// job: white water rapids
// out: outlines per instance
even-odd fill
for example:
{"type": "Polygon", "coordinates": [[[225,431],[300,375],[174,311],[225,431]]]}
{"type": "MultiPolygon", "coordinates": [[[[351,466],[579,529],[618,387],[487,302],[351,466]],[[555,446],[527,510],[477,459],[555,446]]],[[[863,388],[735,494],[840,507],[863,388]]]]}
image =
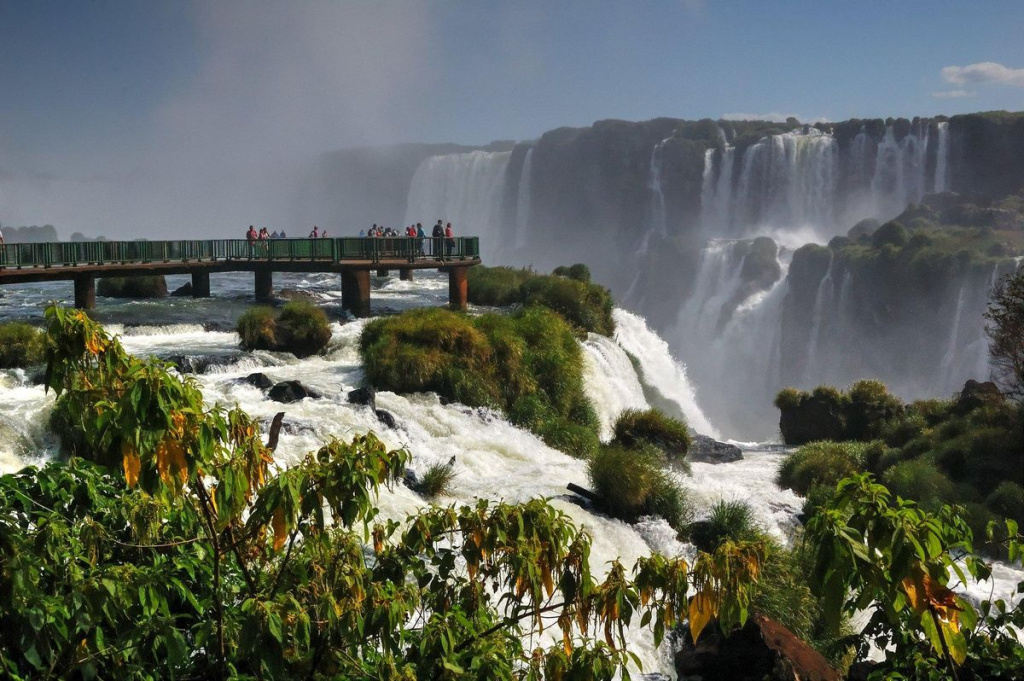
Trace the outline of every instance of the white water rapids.
{"type": "MultiPolygon", "coordinates": [[[[638,557],[655,552],[692,556],[692,547],[679,543],[665,521],[650,519],[632,525],[583,509],[565,492],[567,482],[588,486],[585,463],[550,448],[534,435],[512,425],[494,411],[442,404],[435,394],[400,395],[379,391],[376,406],[394,414],[399,428],[387,430],[368,407],[348,404],[347,393],[360,385],[363,375],[357,341],[364,322],[334,322],[332,339],[324,355],[300,360],[287,353],[239,353],[236,333],[195,324],[207,306],[230,306],[235,315],[246,308],[246,301],[181,301],[179,312],[168,312],[169,301],[129,304],[101,300],[96,315],[120,336],[127,350],[137,355],[206,357],[218,360],[197,377],[208,403],[237,404],[266,424],[279,410],[286,413],[276,458],[279,465],[288,467],[331,436],[346,439],[373,429],[389,447],[407,447],[412,454],[411,470],[422,471],[430,464],[456,458],[456,474],[448,495],[436,503],[470,504],[480,498],[513,502],[544,496],[593,536],[592,567],[599,576],[616,557],[629,567],[638,557]],[[259,370],[275,381],[299,380],[324,396],[284,405],[269,400],[264,392],[239,379],[259,370]],[[132,325],[138,319],[152,320],[148,326],[132,325]]],[[[586,388],[600,415],[604,437],[608,439],[612,422],[624,408],[646,408],[651,402],[685,416],[696,431],[718,435],[699,408],[682,364],[671,355],[667,344],[637,315],[616,309],[616,339],[591,335],[582,345],[586,361],[586,388]]],[[[701,515],[720,499],[748,501],[766,530],[785,541],[792,533],[802,500],[772,483],[784,453],[747,446],[744,460],[730,465],[693,464],[692,476],[679,478],[701,515]]],[[[0,475],[54,456],[56,443],[45,427],[52,400],[24,371],[0,371],[0,475]]],[[[374,278],[373,302],[377,310],[443,303],[448,283],[444,275],[417,272],[415,282],[374,278]]],[[[640,657],[645,672],[660,672],[674,678],[671,646],[666,643],[656,650],[649,632],[634,626],[628,633],[630,650],[640,657]]],[[[380,496],[379,506],[386,517],[401,518],[427,505],[427,501],[400,483],[380,496]]],[[[288,286],[312,292],[329,311],[336,298],[334,277],[288,277],[280,277],[288,286]]],[[[32,316],[37,316],[40,303],[56,296],[47,284],[18,291],[16,297],[36,301],[32,316]]],[[[214,280],[214,294],[245,289],[251,283],[241,274],[214,280]]],[[[996,592],[1008,594],[1012,581],[1024,578],[1024,573],[1004,566],[997,575],[996,592]]]]}

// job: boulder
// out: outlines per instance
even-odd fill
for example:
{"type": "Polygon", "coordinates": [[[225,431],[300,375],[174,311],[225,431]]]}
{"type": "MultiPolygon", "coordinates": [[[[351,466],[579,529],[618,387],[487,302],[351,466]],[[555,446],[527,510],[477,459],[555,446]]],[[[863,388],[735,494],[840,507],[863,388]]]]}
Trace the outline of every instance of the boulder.
{"type": "Polygon", "coordinates": [[[267,390],[275,386],[274,381],[262,373],[256,372],[258,373],[253,373],[245,377],[242,381],[248,384],[263,390],[267,390]]]}
{"type": "Polygon", "coordinates": [[[298,381],[284,381],[276,384],[269,390],[268,397],[273,400],[283,403],[289,403],[298,401],[307,398],[315,399],[321,397],[321,395],[305,387],[298,381]]]}
{"type": "Polygon", "coordinates": [[[377,409],[375,413],[379,421],[386,427],[390,429],[397,429],[397,422],[394,416],[388,411],[377,409]]]}
{"type": "Polygon", "coordinates": [[[96,286],[96,295],[104,297],[142,299],[164,297],[168,295],[166,281],[163,275],[154,275],[150,276],[120,277],[109,277],[99,279],[96,286]]]}
{"type": "Polygon", "coordinates": [[[953,411],[960,416],[980,407],[988,405],[997,405],[1003,402],[1005,398],[994,382],[979,382],[970,378],[965,384],[963,388],[959,393],[953,405],[953,411]]]}
{"type": "Polygon", "coordinates": [[[193,288],[191,282],[188,282],[174,290],[171,294],[171,296],[176,297],[189,297],[193,295],[193,288]]]}
{"type": "Polygon", "coordinates": [[[742,450],[736,446],[718,441],[708,436],[697,434],[693,434],[686,458],[692,462],[710,463],[715,464],[736,462],[743,459],[742,450]]]}
{"type": "Polygon", "coordinates": [[[682,647],[674,659],[679,681],[691,681],[717,679],[729,679],[735,681],[840,681],[841,677],[820,654],[781,624],[762,615],[753,615],[745,626],[726,637],[713,624],[707,627],[694,645],[688,633],[682,637],[682,647]]]}
{"type": "Polygon", "coordinates": [[[350,404],[365,405],[375,410],[375,398],[376,392],[374,388],[370,386],[366,386],[348,392],[348,400],[350,404]]]}

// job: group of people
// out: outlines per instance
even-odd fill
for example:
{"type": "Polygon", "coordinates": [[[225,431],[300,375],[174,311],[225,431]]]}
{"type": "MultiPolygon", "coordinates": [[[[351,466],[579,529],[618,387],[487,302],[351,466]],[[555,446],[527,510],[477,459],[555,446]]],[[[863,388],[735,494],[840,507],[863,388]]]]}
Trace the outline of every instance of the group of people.
{"type": "Polygon", "coordinates": [[[373,224],[369,231],[360,230],[359,236],[365,238],[385,238],[404,237],[417,239],[420,252],[424,255],[430,255],[429,248],[436,257],[446,253],[450,257],[454,251],[455,245],[454,233],[451,222],[445,223],[439,219],[434,226],[429,241],[421,223],[410,225],[404,229],[404,235],[392,228],[381,225],[373,224]]]}
{"type": "Polygon", "coordinates": [[[257,241],[262,241],[272,239],[287,238],[285,231],[278,232],[276,230],[271,233],[266,227],[263,227],[257,232],[254,226],[252,224],[247,232],[246,237],[250,244],[257,241]]]}
{"type": "MultiPolygon", "coordinates": [[[[359,237],[366,238],[397,238],[404,237],[417,239],[419,250],[423,255],[433,255],[439,257],[444,254],[451,256],[455,249],[454,233],[451,222],[445,223],[439,219],[434,226],[429,239],[421,223],[410,225],[404,229],[404,234],[393,228],[375,224],[367,231],[362,229],[359,233],[359,237]]],[[[288,238],[284,230],[271,232],[264,226],[258,231],[251,224],[245,236],[251,245],[260,241],[288,238]]],[[[308,238],[328,238],[327,230],[320,230],[315,224],[308,238]]]]}

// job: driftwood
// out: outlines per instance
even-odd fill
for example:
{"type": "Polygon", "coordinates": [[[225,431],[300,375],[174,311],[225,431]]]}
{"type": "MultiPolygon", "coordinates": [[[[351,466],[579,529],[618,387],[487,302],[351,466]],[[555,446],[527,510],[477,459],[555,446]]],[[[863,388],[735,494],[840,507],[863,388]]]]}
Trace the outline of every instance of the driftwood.
{"type": "Polygon", "coordinates": [[[271,452],[275,451],[278,444],[279,436],[285,414],[285,412],[280,412],[275,415],[270,428],[267,447],[271,452]]]}
{"type": "Polygon", "coordinates": [[[593,492],[587,489],[572,483],[567,483],[567,489],[572,492],[588,500],[599,504],[601,500],[599,496],[593,492]]]}

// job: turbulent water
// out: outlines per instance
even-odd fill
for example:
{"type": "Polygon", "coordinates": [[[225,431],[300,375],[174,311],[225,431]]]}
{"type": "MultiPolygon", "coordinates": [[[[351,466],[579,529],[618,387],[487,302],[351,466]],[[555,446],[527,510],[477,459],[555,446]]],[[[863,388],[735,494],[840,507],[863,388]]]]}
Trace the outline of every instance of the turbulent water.
{"type": "MultiPolygon", "coordinates": [[[[514,426],[492,410],[442,404],[435,394],[401,395],[379,391],[376,404],[396,416],[397,429],[385,429],[368,407],[349,405],[346,393],[360,385],[363,375],[357,343],[364,321],[347,321],[338,307],[337,283],[333,275],[279,275],[277,286],[311,292],[334,318],[332,339],[324,355],[300,360],[287,353],[239,352],[232,322],[250,303],[251,277],[240,274],[213,276],[213,298],[206,300],[178,299],[126,303],[100,298],[95,315],[134,355],[201,360],[204,372],[197,376],[208,403],[237,404],[266,424],[282,409],[287,414],[275,458],[281,467],[295,463],[329,437],[347,438],[374,429],[390,447],[409,447],[414,471],[456,457],[456,475],[448,496],[438,503],[471,503],[476,499],[519,501],[545,496],[593,535],[592,565],[601,573],[615,557],[628,564],[654,551],[692,556],[692,546],[679,543],[665,521],[650,519],[631,525],[590,511],[566,494],[566,483],[588,484],[585,463],[548,447],[534,435],[514,426]],[[259,370],[275,381],[298,379],[324,396],[286,405],[270,401],[263,392],[239,379],[259,370]]],[[[623,409],[656,406],[684,416],[697,431],[720,436],[701,410],[684,366],[670,353],[668,345],[638,315],[616,308],[617,331],[614,340],[592,334],[583,342],[586,388],[601,418],[603,440],[610,438],[612,422],[623,409]]],[[[720,499],[748,501],[767,531],[786,542],[791,535],[802,500],[772,483],[783,453],[745,444],[745,460],[730,465],[693,464],[692,476],[679,478],[702,514],[720,499]]],[[[0,376],[0,474],[53,457],[57,444],[45,426],[52,401],[25,371],[1,371],[0,376]]],[[[394,278],[373,278],[374,314],[446,302],[447,280],[442,274],[417,272],[416,282],[402,282],[394,278]]],[[[0,318],[38,320],[47,301],[67,298],[66,284],[42,284],[0,288],[0,318]]],[[[656,649],[648,632],[636,629],[629,632],[630,649],[639,655],[646,671],[673,675],[669,644],[656,649]]],[[[386,517],[401,518],[428,503],[401,483],[381,495],[380,506],[386,517]]],[[[1001,565],[995,587],[1000,594],[1024,574],[1001,565]]]]}

